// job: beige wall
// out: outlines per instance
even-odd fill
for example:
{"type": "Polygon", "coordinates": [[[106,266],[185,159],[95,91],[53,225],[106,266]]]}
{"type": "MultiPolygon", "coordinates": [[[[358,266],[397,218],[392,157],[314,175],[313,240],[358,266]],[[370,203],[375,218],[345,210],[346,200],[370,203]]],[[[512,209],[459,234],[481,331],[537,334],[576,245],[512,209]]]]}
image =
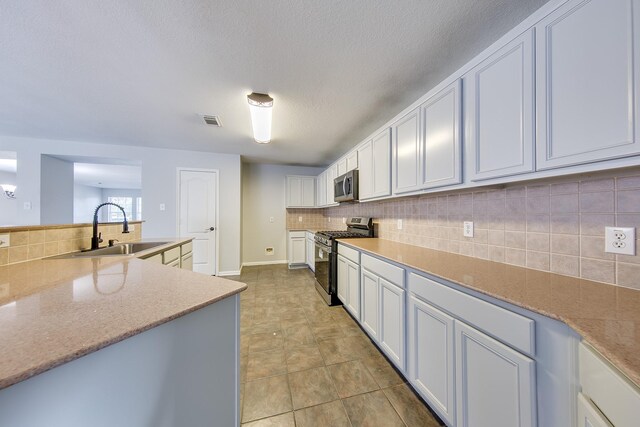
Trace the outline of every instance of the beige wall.
{"type": "MultiPolygon", "coordinates": [[[[355,215],[372,216],[377,224],[377,237],[425,247],[577,277],[640,289],[640,256],[613,255],[604,252],[604,225],[637,227],[640,231],[640,167],[624,170],[505,185],[500,188],[485,188],[410,197],[385,201],[346,205],[322,210],[325,227],[340,225],[342,218],[355,215]],[[462,221],[474,221],[476,235],[472,238],[462,237],[462,221]],[[403,219],[403,230],[397,230],[397,219],[403,219]]],[[[294,218],[288,218],[288,224],[294,224],[294,218]]]]}

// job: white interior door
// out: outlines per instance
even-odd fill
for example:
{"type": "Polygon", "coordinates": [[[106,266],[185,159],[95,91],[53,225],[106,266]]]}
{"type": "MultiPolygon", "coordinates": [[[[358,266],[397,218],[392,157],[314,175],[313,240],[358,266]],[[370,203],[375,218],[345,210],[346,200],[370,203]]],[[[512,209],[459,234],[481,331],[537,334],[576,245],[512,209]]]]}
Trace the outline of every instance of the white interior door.
{"type": "Polygon", "coordinates": [[[193,237],[193,271],[211,275],[217,274],[216,240],[217,226],[217,171],[189,170],[179,170],[178,184],[179,192],[179,210],[178,215],[180,237],[193,237]]]}

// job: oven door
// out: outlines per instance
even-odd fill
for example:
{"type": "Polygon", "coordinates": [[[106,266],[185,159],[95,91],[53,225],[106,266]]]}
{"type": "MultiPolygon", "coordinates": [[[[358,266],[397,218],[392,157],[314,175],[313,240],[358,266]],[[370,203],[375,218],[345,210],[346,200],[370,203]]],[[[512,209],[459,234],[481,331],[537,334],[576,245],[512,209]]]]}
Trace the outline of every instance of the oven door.
{"type": "Polygon", "coordinates": [[[331,287],[331,257],[332,251],[331,247],[322,244],[318,242],[315,242],[315,276],[316,280],[328,295],[330,293],[331,287]]]}

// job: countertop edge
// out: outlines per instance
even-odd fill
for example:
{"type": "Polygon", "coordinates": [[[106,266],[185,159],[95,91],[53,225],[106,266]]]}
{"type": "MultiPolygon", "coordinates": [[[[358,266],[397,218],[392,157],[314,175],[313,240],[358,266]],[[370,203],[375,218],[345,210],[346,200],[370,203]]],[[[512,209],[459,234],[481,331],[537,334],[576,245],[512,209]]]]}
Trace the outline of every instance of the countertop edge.
{"type": "MultiPolygon", "coordinates": [[[[343,239],[337,239],[340,243],[368,254],[388,260],[397,264],[403,265],[414,270],[437,277],[462,287],[499,300],[561,322],[568,326],[585,340],[634,384],[640,388],[640,373],[634,375],[635,368],[629,366],[625,360],[615,355],[615,353],[608,350],[606,346],[601,345],[598,340],[593,338],[591,334],[572,319],[555,313],[551,313],[541,309],[506,297],[493,294],[483,289],[448,278],[401,261],[395,260],[373,251],[362,248],[355,243],[351,243],[343,239]]],[[[410,245],[397,242],[392,243],[410,246],[410,245]]],[[[467,257],[459,254],[450,254],[462,257],[467,257]]],[[[527,270],[538,271],[524,267],[520,267],[527,270]]],[[[441,252],[434,249],[428,249],[434,251],[441,252]]],[[[494,261],[484,260],[488,263],[494,261]]],[[[608,283],[603,285],[613,286],[608,283]]],[[[423,249],[427,249],[419,247],[415,248],[423,249]]]]}

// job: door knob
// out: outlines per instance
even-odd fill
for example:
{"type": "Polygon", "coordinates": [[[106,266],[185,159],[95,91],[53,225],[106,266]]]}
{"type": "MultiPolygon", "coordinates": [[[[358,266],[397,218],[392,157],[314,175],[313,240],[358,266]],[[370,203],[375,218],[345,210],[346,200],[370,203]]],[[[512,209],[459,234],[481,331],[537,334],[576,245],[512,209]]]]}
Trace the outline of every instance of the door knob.
{"type": "Polygon", "coordinates": [[[207,230],[205,231],[215,231],[215,227],[211,227],[207,230]]]}

